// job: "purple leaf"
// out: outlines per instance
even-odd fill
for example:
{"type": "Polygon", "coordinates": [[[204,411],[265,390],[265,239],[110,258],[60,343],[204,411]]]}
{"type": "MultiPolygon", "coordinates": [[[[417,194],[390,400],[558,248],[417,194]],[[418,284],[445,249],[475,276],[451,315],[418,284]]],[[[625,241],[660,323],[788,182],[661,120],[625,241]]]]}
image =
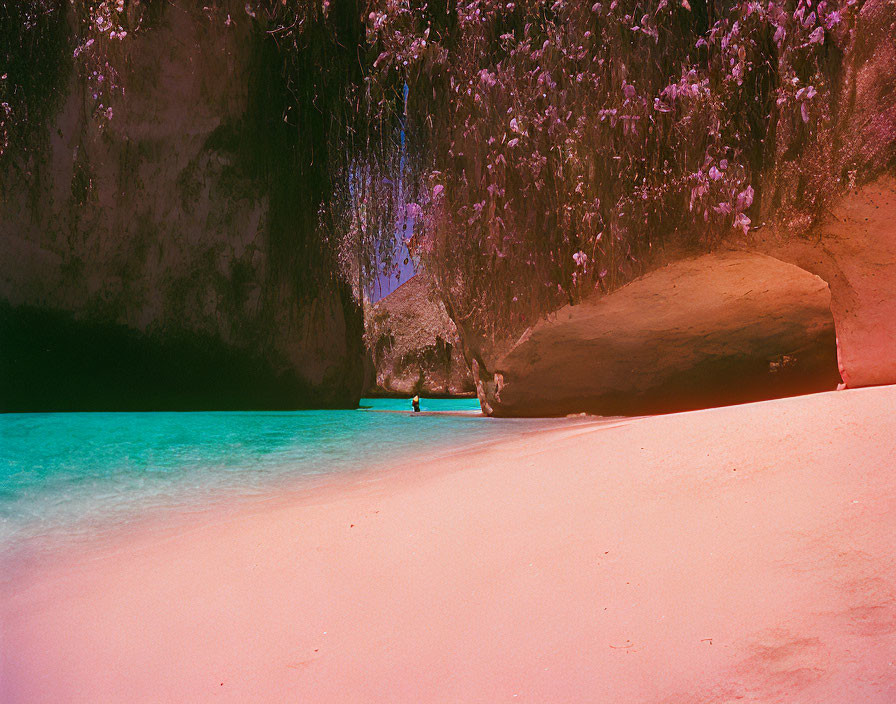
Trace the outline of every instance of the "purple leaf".
{"type": "Polygon", "coordinates": [[[733,225],[734,229],[740,228],[746,236],[749,229],[751,222],[750,218],[743,213],[739,213],[735,218],[733,225]]]}
{"type": "Polygon", "coordinates": [[[786,31],[783,26],[778,26],[778,27],[774,35],[773,41],[780,46],[786,36],[786,31]]]}

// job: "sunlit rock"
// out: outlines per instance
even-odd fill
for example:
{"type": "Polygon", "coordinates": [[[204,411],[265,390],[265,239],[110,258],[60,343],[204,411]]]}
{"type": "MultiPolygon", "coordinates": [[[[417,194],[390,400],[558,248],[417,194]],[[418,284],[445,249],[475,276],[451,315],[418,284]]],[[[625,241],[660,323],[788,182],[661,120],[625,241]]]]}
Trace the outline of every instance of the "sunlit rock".
{"type": "Polygon", "coordinates": [[[665,412],[773,398],[811,391],[835,389],[838,381],[835,335],[827,283],[804,270],[764,255],[730,251],[681,260],[639,278],[610,295],[588,299],[578,305],[564,307],[525,332],[506,354],[479,367],[483,401],[495,415],[534,416],[587,412],[607,415],[665,412]]]}
{"type": "Polygon", "coordinates": [[[775,256],[812,271],[829,283],[832,297],[831,305],[837,331],[840,371],[845,386],[853,387],[896,383],[896,177],[885,176],[870,184],[853,190],[841,198],[818,229],[807,237],[794,237],[783,228],[756,239],[755,246],[775,256]]]}

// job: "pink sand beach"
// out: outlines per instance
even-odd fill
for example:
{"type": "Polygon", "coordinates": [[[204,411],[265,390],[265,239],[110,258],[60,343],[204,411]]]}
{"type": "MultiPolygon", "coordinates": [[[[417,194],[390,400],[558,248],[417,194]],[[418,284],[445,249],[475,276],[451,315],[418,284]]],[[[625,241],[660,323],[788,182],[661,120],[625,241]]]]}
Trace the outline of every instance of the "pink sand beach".
{"type": "Polygon", "coordinates": [[[4,586],[0,606],[0,700],[9,704],[48,702],[423,702],[772,703],[892,704],[896,694],[896,386],[834,392],[726,408],[542,431],[441,460],[385,469],[305,494],[285,496],[162,525],[150,521],[115,540],[21,570],[4,586]]]}

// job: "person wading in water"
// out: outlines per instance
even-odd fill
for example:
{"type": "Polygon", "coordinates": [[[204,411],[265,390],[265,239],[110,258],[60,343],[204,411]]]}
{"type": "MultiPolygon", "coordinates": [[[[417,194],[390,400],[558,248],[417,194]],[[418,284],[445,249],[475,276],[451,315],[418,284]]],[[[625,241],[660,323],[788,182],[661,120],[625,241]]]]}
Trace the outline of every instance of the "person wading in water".
{"type": "Polygon", "coordinates": [[[419,396],[415,395],[412,400],[412,404],[413,410],[414,413],[420,412],[419,400],[419,396]]]}

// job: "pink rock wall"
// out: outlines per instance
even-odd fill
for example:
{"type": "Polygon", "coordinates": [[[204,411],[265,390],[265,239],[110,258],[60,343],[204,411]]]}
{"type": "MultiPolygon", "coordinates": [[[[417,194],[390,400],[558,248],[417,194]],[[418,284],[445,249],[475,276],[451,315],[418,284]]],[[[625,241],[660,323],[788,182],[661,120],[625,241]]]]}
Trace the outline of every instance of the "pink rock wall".
{"type": "Polygon", "coordinates": [[[605,415],[665,412],[751,401],[835,388],[839,382],[829,288],[821,279],[799,268],[767,256],[738,252],[728,252],[681,260],[643,276],[609,295],[593,297],[575,306],[564,307],[525,332],[507,353],[492,361],[488,378],[477,368],[487,409],[494,415],[535,416],[587,412],[605,415]]]}
{"type": "Polygon", "coordinates": [[[896,383],[896,177],[887,175],[868,185],[852,190],[837,203],[819,227],[809,237],[795,237],[780,229],[757,239],[753,246],[785,261],[791,262],[820,276],[830,285],[832,311],[837,333],[840,372],[844,383],[850,387],[896,383]]]}

